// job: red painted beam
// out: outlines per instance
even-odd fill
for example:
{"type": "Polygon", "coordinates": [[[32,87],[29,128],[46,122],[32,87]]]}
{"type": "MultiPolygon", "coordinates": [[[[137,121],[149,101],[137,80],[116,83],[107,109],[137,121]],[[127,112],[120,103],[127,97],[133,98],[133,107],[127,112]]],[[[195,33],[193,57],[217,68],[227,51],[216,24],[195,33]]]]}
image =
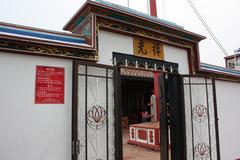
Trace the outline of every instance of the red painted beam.
{"type": "Polygon", "coordinates": [[[150,15],[156,17],[157,17],[157,11],[156,0],[150,0],[150,15]]]}

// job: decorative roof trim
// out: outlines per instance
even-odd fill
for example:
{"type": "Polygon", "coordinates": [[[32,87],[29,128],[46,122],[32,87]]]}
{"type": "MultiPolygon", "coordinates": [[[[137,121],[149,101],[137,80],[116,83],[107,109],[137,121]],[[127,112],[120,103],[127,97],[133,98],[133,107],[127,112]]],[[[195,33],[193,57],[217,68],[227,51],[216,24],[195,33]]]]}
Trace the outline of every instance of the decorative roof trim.
{"type": "MultiPolygon", "coordinates": [[[[88,0],[90,1],[86,1],[86,2],[74,15],[67,23],[64,27],[63,29],[65,30],[69,30],[74,22],[76,21],[77,17],[79,17],[87,7],[100,7],[104,9],[110,10],[114,12],[118,12],[118,13],[133,17],[134,18],[138,18],[144,21],[145,21],[162,26],[182,33],[197,37],[198,41],[205,39],[207,37],[188,31],[183,29],[178,26],[174,23],[166,21],[165,20],[165,24],[161,19],[155,17],[147,16],[146,14],[142,13],[138,14],[138,13],[139,12],[134,10],[130,12],[128,11],[133,9],[122,10],[123,6],[121,6],[113,4],[113,6],[109,5],[106,4],[104,0],[104,3],[102,0],[97,2],[98,1],[94,1],[88,0]],[[172,25],[175,24],[176,26],[172,25]]],[[[109,3],[108,1],[107,3],[109,3]]]]}
{"type": "Polygon", "coordinates": [[[26,29],[24,29],[13,27],[2,25],[0,23],[0,34],[7,35],[11,35],[19,37],[33,38],[34,39],[44,40],[56,42],[60,42],[77,45],[82,45],[86,44],[85,41],[85,39],[81,37],[77,37],[69,35],[63,35],[51,33],[41,32],[43,31],[37,31],[26,29]]]}
{"type": "Polygon", "coordinates": [[[119,5],[103,0],[97,0],[93,1],[95,2],[106,5],[113,8],[120,10],[136,15],[143,17],[147,19],[155,21],[160,23],[164,23],[164,24],[172,26],[180,29],[184,29],[184,27],[172,22],[165,20],[152,16],[149,15],[133,9],[129,8],[119,5]]]}
{"type": "Polygon", "coordinates": [[[233,76],[237,77],[236,76],[240,78],[240,71],[235,70],[231,70],[223,67],[212,65],[204,63],[201,63],[200,65],[200,69],[201,71],[205,71],[212,72],[225,75],[233,76]]]}
{"type": "Polygon", "coordinates": [[[29,55],[36,55],[47,56],[63,58],[80,59],[92,61],[98,61],[98,56],[94,50],[87,49],[81,49],[67,48],[59,45],[55,46],[42,44],[38,44],[26,42],[25,43],[17,41],[18,40],[10,40],[0,39],[0,52],[17,53],[29,55]]]}
{"type": "Polygon", "coordinates": [[[69,47],[67,48],[84,49],[96,49],[92,46],[88,45],[84,37],[73,33],[68,33],[52,31],[41,29],[24,26],[17,25],[6,23],[0,22],[0,38],[14,40],[27,42],[43,44],[58,46],[69,47]]]}
{"type": "Polygon", "coordinates": [[[236,58],[234,57],[239,57],[240,55],[240,53],[238,53],[224,57],[226,60],[229,59],[236,58]]]}
{"type": "Polygon", "coordinates": [[[133,68],[138,69],[142,69],[156,71],[161,71],[171,73],[178,73],[178,64],[176,63],[166,61],[162,60],[151,59],[143,57],[121,53],[115,52],[113,52],[112,57],[113,55],[112,62],[114,66],[120,66],[133,68]]]}

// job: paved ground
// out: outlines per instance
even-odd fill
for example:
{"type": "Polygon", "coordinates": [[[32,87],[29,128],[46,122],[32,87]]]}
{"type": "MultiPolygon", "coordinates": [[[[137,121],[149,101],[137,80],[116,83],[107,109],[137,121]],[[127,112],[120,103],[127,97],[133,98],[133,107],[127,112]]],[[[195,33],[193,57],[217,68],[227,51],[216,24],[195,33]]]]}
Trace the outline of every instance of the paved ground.
{"type": "Polygon", "coordinates": [[[127,144],[128,137],[129,137],[128,131],[129,130],[125,129],[123,131],[123,160],[160,160],[160,151],[156,151],[149,149],[144,148],[133,145],[127,144]]]}

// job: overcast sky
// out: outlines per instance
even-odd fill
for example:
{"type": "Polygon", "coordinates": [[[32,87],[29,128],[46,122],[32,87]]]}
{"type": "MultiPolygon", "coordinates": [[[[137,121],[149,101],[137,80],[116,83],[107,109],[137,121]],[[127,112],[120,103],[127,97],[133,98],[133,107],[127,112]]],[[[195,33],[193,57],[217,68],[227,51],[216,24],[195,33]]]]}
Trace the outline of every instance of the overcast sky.
{"type": "MultiPolygon", "coordinates": [[[[86,0],[12,0],[1,0],[0,11],[0,21],[5,22],[52,30],[62,31],[62,28],[71,17],[81,6],[86,0]]],[[[233,51],[240,47],[240,11],[239,13],[240,0],[192,0],[195,5],[218,39],[229,54],[233,54],[233,51]]],[[[207,39],[200,42],[200,48],[201,62],[213,64],[221,66],[225,66],[224,55],[214,42],[193,11],[190,7],[186,0],[157,0],[158,12],[158,18],[164,18],[169,21],[176,23],[184,27],[184,29],[203,35],[207,37],[207,39]],[[164,13],[164,7],[166,11],[164,13]],[[165,5],[161,4],[165,3],[165,5]]],[[[130,0],[130,7],[146,12],[146,0],[130,0]]],[[[107,0],[118,4],[127,5],[127,0],[107,0]]]]}

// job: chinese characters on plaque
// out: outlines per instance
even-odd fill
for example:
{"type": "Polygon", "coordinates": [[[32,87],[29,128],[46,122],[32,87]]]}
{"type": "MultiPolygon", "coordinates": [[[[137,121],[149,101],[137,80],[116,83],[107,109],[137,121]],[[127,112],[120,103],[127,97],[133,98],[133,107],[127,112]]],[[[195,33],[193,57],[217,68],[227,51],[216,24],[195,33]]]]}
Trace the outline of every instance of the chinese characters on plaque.
{"type": "Polygon", "coordinates": [[[164,56],[163,51],[163,45],[158,41],[148,39],[144,38],[134,37],[134,55],[143,57],[150,58],[154,59],[163,60],[164,56]]]}
{"type": "Polygon", "coordinates": [[[64,68],[57,67],[41,66],[36,66],[36,72],[35,91],[35,104],[64,104],[64,68]]]}

